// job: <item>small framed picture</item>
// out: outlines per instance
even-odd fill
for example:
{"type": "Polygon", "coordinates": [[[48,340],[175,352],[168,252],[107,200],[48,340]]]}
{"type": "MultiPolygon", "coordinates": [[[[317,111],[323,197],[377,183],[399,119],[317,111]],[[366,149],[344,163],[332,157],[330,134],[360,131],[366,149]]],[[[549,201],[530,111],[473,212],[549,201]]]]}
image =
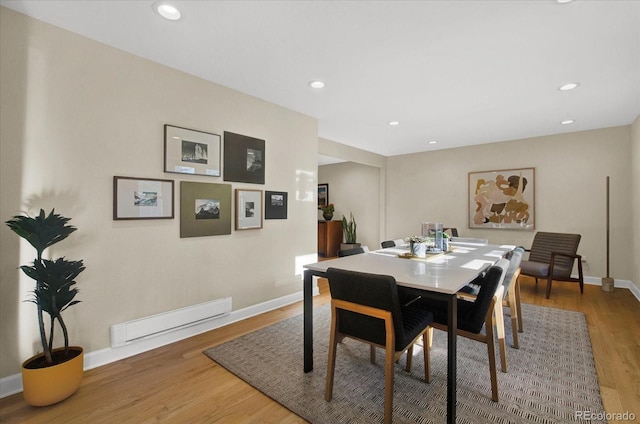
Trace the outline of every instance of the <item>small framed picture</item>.
{"type": "Polygon", "coordinates": [[[287,202],[288,194],[287,192],[271,191],[266,191],[265,196],[265,219],[287,219],[287,202]]]}
{"type": "Polygon", "coordinates": [[[220,136],[216,134],[198,131],[169,125],[165,125],[165,144],[164,155],[165,159],[164,172],[199,175],[218,177],[221,175],[220,160],[220,136]]]}
{"type": "Polygon", "coordinates": [[[151,179],[117,176],[113,176],[113,220],[151,219],[174,219],[174,180],[151,179]]]}
{"type": "Polygon", "coordinates": [[[318,209],[322,209],[321,208],[329,205],[329,192],[328,183],[324,183],[326,184],[318,184],[318,209]]]}
{"type": "Polygon", "coordinates": [[[180,238],[222,235],[231,234],[232,208],[231,185],[227,184],[205,183],[182,181],[180,185],[181,198],[180,203],[180,238]]]}
{"type": "Polygon", "coordinates": [[[262,190],[235,189],[236,201],[236,212],[235,210],[236,219],[235,230],[260,229],[263,227],[262,207],[262,190]]]}
{"type": "Polygon", "coordinates": [[[224,180],[228,181],[261,184],[265,184],[265,140],[260,139],[225,131],[224,134],[224,180]]]}

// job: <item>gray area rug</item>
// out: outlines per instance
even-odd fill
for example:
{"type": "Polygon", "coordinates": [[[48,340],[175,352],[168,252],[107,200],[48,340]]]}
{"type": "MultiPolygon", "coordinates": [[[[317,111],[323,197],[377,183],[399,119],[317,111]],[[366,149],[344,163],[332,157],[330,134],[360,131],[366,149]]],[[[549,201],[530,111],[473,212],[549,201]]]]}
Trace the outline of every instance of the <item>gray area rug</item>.
{"type": "MultiPolygon", "coordinates": [[[[499,403],[492,402],[486,344],[458,337],[457,423],[567,423],[584,421],[576,417],[575,411],[588,411],[593,414],[604,414],[585,316],[581,313],[523,304],[524,333],[519,333],[520,349],[507,348],[508,373],[501,373],[498,361],[499,403]]],[[[325,402],[324,397],[330,318],[329,305],[314,309],[314,371],[304,374],[303,369],[303,317],[299,315],[215,347],[207,349],[204,353],[219,364],[284,406],[312,423],[371,423],[383,421],[384,386],[384,353],[380,349],[376,364],[369,363],[369,345],[348,339],[338,346],[333,398],[331,402],[325,402]]],[[[435,329],[432,356],[432,383],[425,383],[421,348],[415,348],[412,373],[404,371],[404,357],[396,366],[393,417],[397,423],[438,423],[446,421],[446,333],[435,329]]],[[[511,343],[510,325],[507,325],[507,344],[511,343]]]]}

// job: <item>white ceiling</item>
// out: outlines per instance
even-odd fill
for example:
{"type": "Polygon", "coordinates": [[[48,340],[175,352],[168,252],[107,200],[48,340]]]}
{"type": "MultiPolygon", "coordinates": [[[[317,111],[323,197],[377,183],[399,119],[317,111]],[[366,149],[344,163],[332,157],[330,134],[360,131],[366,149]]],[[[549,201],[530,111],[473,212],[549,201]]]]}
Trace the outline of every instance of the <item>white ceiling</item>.
{"type": "Polygon", "coordinates": [[[320,137],[384,155],[392,155],[630,124],[640,113],[640,1],[578,0],[562,5],[553,0],[498,1],[173,1],[184,17],[178,22],[165,21],[151,8],[155,1],[14,1],[0,0],[0,4],[123,50],[311,116],[318,119],[320,137]],[[561,92],[558,87],[573,80],[581,84],[575,91],[561,92]],[[327,87],[315,91],[306,85],[312,79],[322,79],[327,87]],[[573,125],[559,125],[565,119],[575,119],[573,125]],[[400,126],[389,126],[388,121],[400,121],[400,126]]]}

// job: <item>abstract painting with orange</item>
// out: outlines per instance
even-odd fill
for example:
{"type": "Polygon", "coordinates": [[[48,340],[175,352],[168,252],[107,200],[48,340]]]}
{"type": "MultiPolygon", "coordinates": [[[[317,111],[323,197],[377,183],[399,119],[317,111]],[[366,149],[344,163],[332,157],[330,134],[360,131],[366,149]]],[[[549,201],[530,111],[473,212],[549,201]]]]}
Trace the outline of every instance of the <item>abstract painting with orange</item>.
{"type": "Polygon", "coordinates": [[[469,228],[492,228],[530,230],[534,230],[534,184],[535,168],[475,172],[469,172],[469,228]]]}

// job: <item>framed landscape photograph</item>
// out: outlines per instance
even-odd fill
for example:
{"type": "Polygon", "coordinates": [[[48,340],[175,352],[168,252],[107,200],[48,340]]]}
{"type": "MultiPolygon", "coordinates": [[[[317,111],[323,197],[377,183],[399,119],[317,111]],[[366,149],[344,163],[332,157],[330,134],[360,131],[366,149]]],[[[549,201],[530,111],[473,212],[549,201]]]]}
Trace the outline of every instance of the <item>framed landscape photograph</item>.
{"type": "Polygon", "coordinates": [[[329,205],[329,192],[328,183],[326,184],[318,184],[318,209],[320,209],[325,206],[329,205]]]}
{"type": "Polygon", "coordinates": [[[255,138],[225,131],[224,134],[224,180],[228,181],[261,184],[265,184],[265,140],[255,138]]]}
{"type": "Polygon", "coordinates": [[[180,238],[231,234],[231,184],[202,183],[182,181],[180,185],[181,192],[180,211],[180,238]]]}
{"type": "Polygon", "coordinates": [[[469,228],[509,229],[524,230],[535,230],[535,168],[521,168],[515,169],[475,172],[469,172],[469,228]]]}
{"type": "Polygon", "coordinates": [[[174,219],[174,180],[151,179],[117,176],[113,176],[113,220],[151,219],[174,219]]]}
{"type": "Polygon", "coordinates": [[[262,190],[235,189],[236,199],[236,219],[235,230],[260,229],[263,227],[262,204],[262,190]]]}
{"type": "Polygon", "coordinates": [[[165,172],[208,176],[217,177],[221,176],[220,159],[220,136],[216,134],[188,129],[165,124],[164,169],[165,172]]]}
{"type": "Polygon", "coordinates": [[[265,219],[287,219],[287,214],[288,192],[266,191],[265,198],[265,219]]]}

